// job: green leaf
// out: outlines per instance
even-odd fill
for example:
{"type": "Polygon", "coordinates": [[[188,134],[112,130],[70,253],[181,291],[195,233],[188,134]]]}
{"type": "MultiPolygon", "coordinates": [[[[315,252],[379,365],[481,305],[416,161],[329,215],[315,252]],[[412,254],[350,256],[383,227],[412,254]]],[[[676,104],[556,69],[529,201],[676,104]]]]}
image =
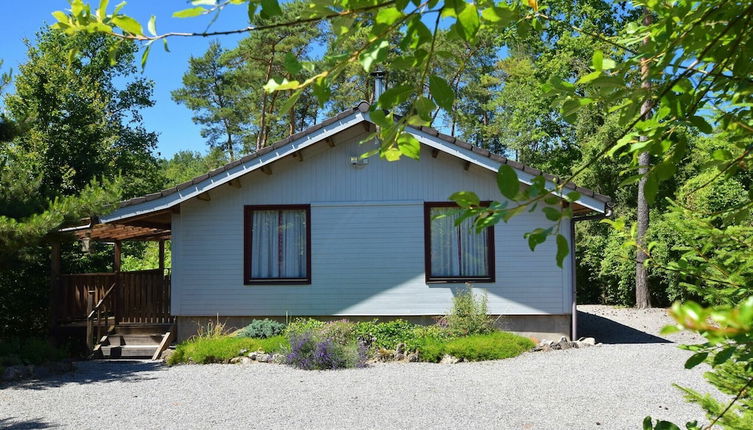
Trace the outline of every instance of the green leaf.
{"type": "Polygon", "coordinates": [[[398,147],[402,154],[411,158],[418,160],[420,156],[420,143],[412,134],[403,132],[399,137],[397,141],[398,147]]]}
{"type": "Polygon", "coordinates": [[[288,112],[294,105],[297,101],[301,95],[303,91],[303,88],[299,88],[301,89],[296,90],[285,102],[279,109],[280,112],[288,112]]]}
{"type": "Polygon", "coordinates": [[[501,194],[510,200],[516,200],[520,187],[520,183],[517,175],[515,171],[511,166],[505,164],[499,167],[497,175],[497,185],[501,194]]]}
{"type": "Polygon", "coordinates": [[[394,7],[389,7],[385,8],[380,8],[376,15],[375,22],[378,24],[391,25],[401,18],[404,15],[401,11],[394,7]]]}
{"type": "Polygon", "coordinates": [[[136,35],[143,35],[143,31],[142,27],[136,20],[132,18],[127,16],[120,15],[112,17],[112,23],[126,32],[136,35]]]}
{"type": "Polygon", "coordinates": [[[478,196],[474,193],[469,191],[461,191],[452,194],[448,199],[453,201],[463,208],[476,207],[480,205],[480,200],[478,196]]]}
{"type": "Polygon", "coordinates": [[[67,14],[61,11],[56,11],[52,12],[53,17],[59,22],[63,23],[67,23],[69,22],[69,18],[67,14]]]}
{"type": "MultiPolygon", "coordinates": [[[[475,37],[480,27],[480,23],[478,11],[474,3],[465,3],[465,6],[457,16],[458,22],[462,30],[461,35],[466,41],[472,41],[475,37]]],[[[462,1],[464,0],[457,0],[462,1]]]]}
{"type": "Polygon", "coordinates": [[[566,238],[562,235],[558,233],[556,240],[557,248],[556,259],[558,267],[562,268],[565,257],[567,257],[570,251],[568,242],[566,238]]]}
{"type": "Polygon", "coordinates": [[[287,71],[292,75],[296,75],[302,70],[302,66],[296,57],[292,52],[286,52],[284,59],[284,65],[287,71]]]}
{"type": "Polygon", "coordinates": [[[422,96],[415,101],[414,105],[419,116],[426,121],[431,121],[433,113],[436,108],[436,104],[426,97],[422,96]]]}
{"type": "Polygon", "coordinates": [[[282,14],[282,11],[277,0],[261,0],[262,9],[262,13],[263,17],[268,17],[266,18],[278,16],[282,14]]]}
{"type": "Polygon", "coordinates": [[[144,49],[144,50],[141,57],[141,66],[142,70],[144,69],[150,52],[151,46],[151,44],[148,44],[144,49]]]}
{"type": "Polygon", "coordinates": [[[530,250],[533,252],[538,245],[545,242],[546,238],[551,232],[553,228],[544,229],[538,228],[530,232],[524,233],[524,238],[527,238],[530,250]]]}
{"type": "Polygon", "coordinates": [[[192,7],[194,8],[189,8],[174,12],[172,16],[178,18],[186,18],[195,17],[206,13],[207,9],[200,7],[192,7]]]}
{"type": "Polygon", "coordinates": [[[109,0],[100,0],[100,2],[97,11],[97,15],[100,21],[104,19],[106,16],[106,10],[108,6],[109,2],[109,0]]]}
{"type": "Polygon", "coordinates": [[[714,365],[717,366],[722,364],[730,359],[736,350],[737,348],[733,346],[724,349],[715,355],[713,361],[714,365]]]}
{"type": "Polygon", "coordinates": [[[383,61],[386,57],[388,52],[387,50],[389,43],[385,40],[381,40],[376,43],[371,44],[359,57],[359,61],[366,72],[370,72],[373,65],[378,62],[383,61]]]}
{"type": "Polygon", "coordinates": [[[689,122],[696,127],[703,133],[709,134],[713,132],[713,128],[703,117],[699,116],[693,116],[689,118],[689,122]]]}
{"type": "Polygon", "coordinates": [[[658,192],[658,187],[659,183],[656,175],[649,173],[649,174],[644,185],[644,190],[646,198],[649,203],[653,203],[655,199],[658,192]]]}
{"type": "Polygon", "coordinates": [[[562,215],[561,211],[553,207],[549,206],[546,206],[541,209],[544,213],[546,218],[551,221],[555,221],[555,222],[560,220],[562,215]]]}
{"type": "Polygon", "coordinates": [[[505,26],[509,23],[514,19],[513,11],[507,7],[488,7],[483,10],[481,15],[486,21],[498,24],[500,26],[505,26]]]}
{"type": "Polygon", "coordinates": [[[378,105],[380,108],[389,110],[398,105],[408,100],[414,89],[414,87],[410,85],[399,85],[384,91],[378,100],[378,105]]]}
{"type": "Polygon", "coordinates": [[[602,71],[603,69],[603,52],[600,50],[595,50],[592,55],[592,68],[596,71],[602,71]]]}
{"type": "Polygon", "coordinates": [[[452,89],[445,79],[436,75],[431,75],[429,79],[429,90],[437,105],[449,112],[452,111],[455,96],[452,89]]]}
{"type": "Polygon", "coordinates": [[[691,369],[695,367],[705,361],[709,354],[708,352],[700,352],[693,355],[685,362],[684,367],[687,369],[691,369]]]}
{"type": "Polygon", "coordinates": [[[581,194],[580,193],[576,191],[572,191],[572,192],[567,193],[564,197],[566,201],[571,202],[569,203],[575,202],[581,198],[581,194]]]}
{"type": "Polygon", "coordinates": [[[712,152],[712,157],[714,160],[721,161],[726,161],[730,160],[734,157],[733,156],[732,152],[727,149],[716,149],[716,150],[712,152]]]}
{"type": "Polygon", "coordinates": [[[153,36],[157,36],[156,25],[156,16],[152,15],[149,20],[148,23],[148,30],[153,36]]]}

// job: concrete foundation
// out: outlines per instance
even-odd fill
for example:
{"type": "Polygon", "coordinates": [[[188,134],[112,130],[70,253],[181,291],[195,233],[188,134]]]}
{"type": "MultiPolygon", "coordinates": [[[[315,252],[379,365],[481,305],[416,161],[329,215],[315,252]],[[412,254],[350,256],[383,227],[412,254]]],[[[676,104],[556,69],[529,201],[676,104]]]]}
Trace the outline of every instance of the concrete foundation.
{"type": "MultiPolygon", "coordinates": [[[[541,340],[545,339],[556,340],[562,336],[569,337],[571,317],[568,313],[560,315],[491,315],[495,320],[495,326],[501,329],[541,340]]],[[[270,319],[286,323],[286,316],[249,316],[245,317],[235,316],[226,317],[194,316],[176,316],[178,338],[179,342],[187,339],[195,335],[201,326],[205,328],[210,324],[220,323],[225,324],[225,330],[232,331],[239,329],[247,325],[254,319],[270,319]]],[[[352,321],[368,321],[376,319],[387,321],[400,319],[419,324],[426,325],[435,324],[442,315],[423,315],[421,316],[349,316],[345,317],[331,316],[316,316],[306,317],[326,321],[346,319],[352,321]]]]}

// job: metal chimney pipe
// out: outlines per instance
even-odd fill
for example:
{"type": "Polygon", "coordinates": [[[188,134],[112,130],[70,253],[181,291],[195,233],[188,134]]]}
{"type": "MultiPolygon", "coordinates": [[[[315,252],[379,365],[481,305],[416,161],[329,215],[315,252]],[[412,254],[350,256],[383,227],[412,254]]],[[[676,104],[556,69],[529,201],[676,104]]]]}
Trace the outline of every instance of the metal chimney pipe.
{"type": "Polygon", "coordinates": [[[386,73],[385,71],[375,71],[370,73],[371,76],[374,77],[374,93],[373,102],[376,102],[385,90],[386,85],[385,81],[386,73]]]}

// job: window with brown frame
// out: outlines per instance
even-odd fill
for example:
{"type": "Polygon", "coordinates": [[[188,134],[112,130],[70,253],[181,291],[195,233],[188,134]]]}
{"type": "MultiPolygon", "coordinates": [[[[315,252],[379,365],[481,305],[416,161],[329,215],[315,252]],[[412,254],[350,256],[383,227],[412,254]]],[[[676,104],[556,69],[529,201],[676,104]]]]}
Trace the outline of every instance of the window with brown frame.
{"type": "Polygon", "coordinates": [[[450,202],[425,202],[424,207],[425,247],[425,271],[427,283],[478,282],[495,282],[494,247],[494,227],[488,227],[478,234],[473,227],[473,219],[466,219],[456,226],[455,222],[459,216],[457,204],[450,202]]]}
{"type": "Polygon", "coordinates": [[[244,209],[244,284],[311,284],[311,226],[310,205],[246,205],[244,209]]]}

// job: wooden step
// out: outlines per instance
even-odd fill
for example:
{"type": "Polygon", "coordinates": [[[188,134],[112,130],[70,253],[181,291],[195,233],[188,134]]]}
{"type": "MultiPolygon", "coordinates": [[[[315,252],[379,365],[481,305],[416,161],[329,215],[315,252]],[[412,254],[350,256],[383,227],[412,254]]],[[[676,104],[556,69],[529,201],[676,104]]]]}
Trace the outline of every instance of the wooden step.
{"type": "Polygon", "coordinates": [[[103,358],[107,359],[128,358],[152,358],[159,345],[138,345],[134,344],[132,345],[115,346],[109,345],[105,345],[101,346],[100,350],[103,358]]]}
{"type": "Polygon", "coordinates": [[[117,327],[117,333],[121,335],[132,334],[144,334],[149,335],[157,333],[163,334],[170,330],[172,324],[128,324],[120,323],[117,327]]]}
{"type": "Polygon", "coordinates": [[[123,334],[118,332],[108,336],[107,342],[111,346],[136,345],[159,345],[162,341],[164,334],[160,333],[144,334],[123,334]]]}

